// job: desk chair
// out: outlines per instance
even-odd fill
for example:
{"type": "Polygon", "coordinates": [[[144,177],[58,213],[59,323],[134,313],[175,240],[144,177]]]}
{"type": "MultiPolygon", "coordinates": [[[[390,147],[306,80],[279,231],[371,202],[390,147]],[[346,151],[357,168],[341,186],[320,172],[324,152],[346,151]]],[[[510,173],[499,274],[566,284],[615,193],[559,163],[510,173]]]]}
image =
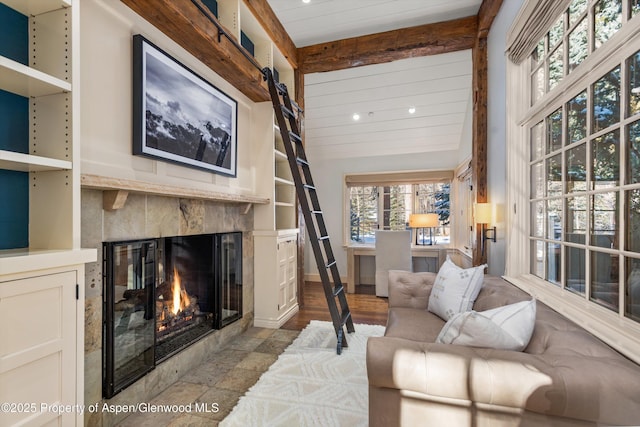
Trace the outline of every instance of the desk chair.
{"type": "Polygon", "coordinates": [[[376,267],[375,280],[376,296],[388,297],[388,270],[397,270],[412,271],[411,242],[411,231],[407,230],[397,231],[384,231],[380,230],[376,231],[375,244],[376,249],[375,254],[375,261],[376,267]]]}

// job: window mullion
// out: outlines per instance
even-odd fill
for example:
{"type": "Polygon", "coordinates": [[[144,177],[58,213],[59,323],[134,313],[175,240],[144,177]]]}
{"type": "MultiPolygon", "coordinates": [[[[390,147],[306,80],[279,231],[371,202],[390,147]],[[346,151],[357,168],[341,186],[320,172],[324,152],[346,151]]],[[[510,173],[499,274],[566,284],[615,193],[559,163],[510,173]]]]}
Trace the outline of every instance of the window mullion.
{"type": "MultiPolygon", "coordinates": [[[[624,253],[627,245],[626,222],[627,203],[624,189],[627,182],[627,141],[628,139],[626,126],[628,122],[626,118],[630,115],[628,94],[627,90],[630,86],[630,77],[628,71],[628,59],[621,59],[620,94],[619,150],[620,152],[619,181],[618,226],[618,248],[620,252],[618,259],[619,265],[618,269],[619,291],[618,313],[619,317],[624,318],[625,314],[625,284],[627,275],[625,258],[624,253]]],[[[630,13],[631,7],[629,2],[625,0],[623,4],[623,15],[622,20],[624,25],[630,13]]]]}
{"type": "Polygon", "coordinates": [[[588,32],[588,56],[592,54],[595,50],[595,7],[597,3],[597,0],[595,1],[592,0],[587,8],[588,32]]]}

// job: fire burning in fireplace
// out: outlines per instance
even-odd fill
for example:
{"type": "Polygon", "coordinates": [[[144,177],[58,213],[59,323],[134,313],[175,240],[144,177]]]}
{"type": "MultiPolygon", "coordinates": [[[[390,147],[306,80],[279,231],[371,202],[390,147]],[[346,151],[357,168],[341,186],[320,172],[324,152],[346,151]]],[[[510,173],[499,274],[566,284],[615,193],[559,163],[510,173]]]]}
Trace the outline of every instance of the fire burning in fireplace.
{"type": "Polygon", "coordinates": [[[202,316],[199,308],[197,296],[189,295],[183,286],[180,275],[175,267],[171,284],[164,283],[158,287],[156,305],[158,338],[166,337],[175,332],[200,322],[202,316]]]}
{"type": "Polygon", "coordinates": [[[171,312],[176,315],[190,305],[190,299],[186,291],[182,288],[179,274],[174,267],[174,276],[172,288],[173,302],[173,306],[171,312]]]}

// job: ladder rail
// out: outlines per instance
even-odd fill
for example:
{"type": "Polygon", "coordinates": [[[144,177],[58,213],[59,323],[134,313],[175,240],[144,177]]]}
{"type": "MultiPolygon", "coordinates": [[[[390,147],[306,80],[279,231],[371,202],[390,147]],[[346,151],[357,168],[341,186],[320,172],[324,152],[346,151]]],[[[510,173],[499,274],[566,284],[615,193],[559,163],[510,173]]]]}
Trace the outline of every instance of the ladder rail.
{"type": "Polygon", "coordinates": [[[208,20],[216,26],[218,33],[218,43],[224,36],[237,49],[241,52],[250,63],[261,72],[267,82],[278,124],[284,143],[289,165],[293,175],[297,194],[303,214],[320,274],[337,338],[337,354],[341,353],[342,346],[347,346],[347,341],[344,335],[343,327],[347,326],[348,332],[355,332],[350,311],[333,252],[315,188],[295,117],[294,111],[302,112],[301,108],[289,97],[286,86],[274,80],[273,73],[268,67],[262,68],[258,62],[222,27],[201,0],[190,0],[208,20]],[[326,270],[330,270],[334,285],[331,290],[330,279],[326,270]],[[289,118],[289,129],[284,117],[285,109],[289,118]],[[340,313],[335,300],[336,295],[340,304],[340,313]],[[285,102],[280,104],[280,94],[285,102]],[[319,237],[323,237],[321,249],[319,237]],[[295,141],[295,151],[292,137],[295,141]],[[303,169],[303,176],[299,173],[303,169]]]}
{"type": "Polygon", "coordinates": [[[302,142],[294,110],[301,112],[300,108],[292,103],[285,86],[275,82],[270,69],[265,68],[263,72],[267,81],[278,126],[282,137],[285,150],[302,212],[320,276],[337,338],[337,353],[341,354],[341,349],[348,346],[343,329],[346,325],[348,332],[354,332],[354,325],[345,292],[339,273],[310,169],[302,142]],[[336,302],[337,297],[340,308],[336,302]]]}

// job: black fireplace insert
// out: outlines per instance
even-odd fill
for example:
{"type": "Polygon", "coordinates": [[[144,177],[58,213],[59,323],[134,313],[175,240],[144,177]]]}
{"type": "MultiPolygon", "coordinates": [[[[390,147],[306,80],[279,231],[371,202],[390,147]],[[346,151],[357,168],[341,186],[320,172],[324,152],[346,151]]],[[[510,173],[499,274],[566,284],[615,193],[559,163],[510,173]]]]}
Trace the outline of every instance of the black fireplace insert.
{"type": "Polygon", "coordinates": [[[105,398],[110,398],[154,368],[157,364],[202,338],[216,329],[220,329],[242,317],[242,232],[169,237],[130,241],[104,242],[103,294],[104,298],[103,364],[103,390],[105,398]]]}

